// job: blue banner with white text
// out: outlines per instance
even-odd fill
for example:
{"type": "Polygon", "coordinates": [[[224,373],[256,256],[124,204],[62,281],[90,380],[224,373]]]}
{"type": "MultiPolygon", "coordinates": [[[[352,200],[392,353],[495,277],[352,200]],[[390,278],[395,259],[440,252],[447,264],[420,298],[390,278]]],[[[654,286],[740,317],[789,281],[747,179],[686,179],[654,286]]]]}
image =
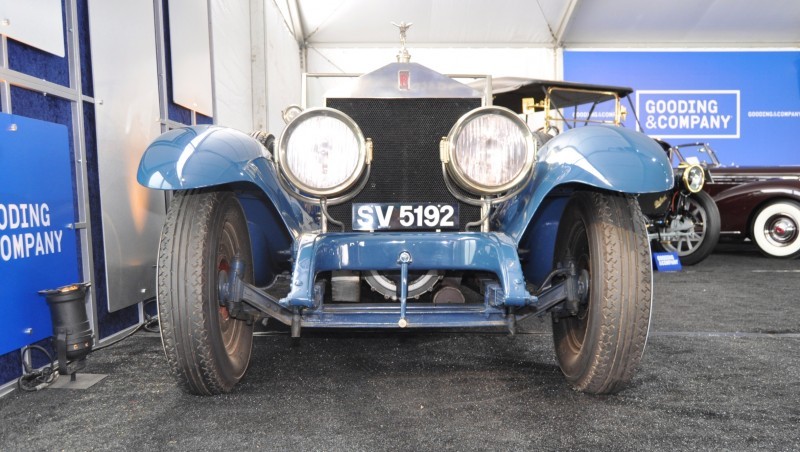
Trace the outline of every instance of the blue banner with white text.
{"type": "Polygon", "coordinates": [[[49,311],[46,300],[36,292],[78,282],[79,274],[76,236],[74,228],[75,216],[72,169],[67,128],[63,125],[46,122],[0,112],[0,165],[3,175],[0,179],[0,286],[4,291],[0,301],[0,355],[51,336],[52,330],[49,311]]]}
{"type": "Polygon", "coordinates": [[[564,51],[564,79],[570,81],[633,87],[635,91],[631,98],[639,120],[638,126],[633,115],[628,115],[625,126],[638,128],[648,135],[663,139],[673,145],[691,142],[705,142],[711,144],[723,165],[800,165],[800,141],[797,137],[800,126],[800,51],[564,51]]]}

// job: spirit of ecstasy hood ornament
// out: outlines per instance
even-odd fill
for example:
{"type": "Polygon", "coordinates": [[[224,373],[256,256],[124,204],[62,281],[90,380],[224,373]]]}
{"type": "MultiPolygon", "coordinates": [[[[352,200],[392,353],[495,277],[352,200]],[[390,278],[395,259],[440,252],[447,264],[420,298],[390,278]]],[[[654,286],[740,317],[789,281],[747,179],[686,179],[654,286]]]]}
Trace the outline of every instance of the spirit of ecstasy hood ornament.
{"type": "Polygon", "coordinates": [[[393,25],[399,28],[400,34],[401,48],[397,56],[397,61],[400,63],[408,63],[410,60],[410,55],[405,46],[406,42],[406,33],[409,28],[414,24],[402,22],[399,24],[392,22],[392,26],[393,25]]]}

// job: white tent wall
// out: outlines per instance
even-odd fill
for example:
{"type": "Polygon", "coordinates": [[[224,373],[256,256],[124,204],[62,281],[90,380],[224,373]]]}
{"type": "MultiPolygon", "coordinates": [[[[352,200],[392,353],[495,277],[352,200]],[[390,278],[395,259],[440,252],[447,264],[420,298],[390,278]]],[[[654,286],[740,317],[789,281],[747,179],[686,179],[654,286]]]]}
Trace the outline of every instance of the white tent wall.
{"type": "MultiPolygon", "coordinates": [[[[554,78],[556,69],[554,51],[546,48],[418,48],[408,46],[412,61],[421,64],[441,73],[454,74],[488,74],[494,76],[510,75],[535,78],[554,78]]],[[[308,48],[308,71],[316,73],[362,73],[374,70],[394,61],[400,45],[395,47],[377,48],[344,48],[312,47],[308,48]]]]}
{"type": "MultiPolygon", "coordinates": [[[[512,76],[551,79],[560,77],[560,51],[544,48],[474,48],[410,47],[411,61],[421,64],[441,73],[455,75],[471,75],[512,76]]],[[[338,48],[326,47],[309,47],[307,50],[308,72],[314,74],[360,74],[370,72],[395,61],[399,47],[338,48]]],[[[348,82],[340,78],[309,78],[307,90],[307,107],[322,106],[325,92],[348,82]]]]}
{"type": "Polygon", "coordinates": [[[409,47],[545,47],[549,48],[602,47],[639,48],[698,47],[748,47],[773,48],[796,47],[800,41],[800,3],[796,0],[773,0],[762,5],[749,0],[678,0],[645,2],[640,0],[418,0],[395,1],[386,0],[273,0],[297,2],[305,33],[304,39],[309,45],[345,48],[389,46],[399,42],[397,29],[390,24],[402,21],[414,23],[408,34],[409,47]]]}
{"type": "Polygon", "coordinates": [[[302,70],[301,53],[297,42],[289,26],[291,22],[272,1],[266,1],[264,7],[265,11],[265,64],[266,100],[259,100],[267,107],[264,113],[266,127],[261,128],[277,136],[285,128],[281,113],[288,105],[301,103],[301,78],[302,70]]]}
{"type": "MultiPolygon", "coordinates": [[[[390,22],[414,22],[408,36],[408,45],[413,61],[447,74],[483,74],[553,79],[562,79],[562,48],[593,47],[621,48],[752,47],[796,47],[800,28],[792,26],[800,15],[800,4],[795,0],[779,0],[770,8],[752,8],[751,0],[712,0],[705,2],[690,0],[644,4],[635,0],[604,0],[598,3],[579,0],[538,0],[534,2],[515,0],[412,0],[400,3],[382,0],[237,0],[209,0],[211,5],[214,55],[216,122],[242,129],[252,128],[278,133],[284,128],[280,113],[287,105],[301,102],[301,76],[304,68],[309,73],[365,73],[394,61],[399,45],[399,32],[390,22]],[[249,63],[245,51],[250,48],[249,63]],[[250,43],[245,45],[249,30],[250,43]]],[[[341,79],[329,79],[322,82],[310,82],[309,105],[316,105],[316,88],[335,86],[341,79]]]]}
{"type": "Polygon", "coordinates": [[[280,113],[287,105],[300,102],[301,67],[299,47],[280,9],[272,2],[260,0],[211,0],[211,19],[213,50],[215,120],[217,124],[245,131],[264,130],[277,134],[284,126],[280,113]]]}
{"type": "Polygon", "coordinates": [[[245,131],[253,130],[253,84],[251,66],[251,59],[250,0],[234,0],[218,1],[210,2],[210,17],[212,34],[213,70],[215,110],[215,118],[217,124],[245,131]]]}

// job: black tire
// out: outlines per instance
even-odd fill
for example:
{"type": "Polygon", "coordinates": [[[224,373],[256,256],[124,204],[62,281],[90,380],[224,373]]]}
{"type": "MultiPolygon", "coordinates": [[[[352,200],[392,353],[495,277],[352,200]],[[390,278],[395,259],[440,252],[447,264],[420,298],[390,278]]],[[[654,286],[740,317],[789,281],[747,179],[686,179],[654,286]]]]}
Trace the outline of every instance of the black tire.
{"type": "Polygon", "coordinates": [[[701,191],[690,195],[686,200],[685,213],[692,224],[690,236],[676,240],[665,240],[660,243],[661,248],[668,251],[677,253],[682,264],[688,266],[697,264],[707,258],[713,251],[719,240],[721,223],[719,211],[713,198],[705,192],[701,191]]]}
{"type": "Polygon", "coordinates": [[[628,196],[590,192],[575,192],[569,202],[559,226],[555,257],[557,262],[575,261],[578,272],[588,276],[588,292],[579,303],[577,315],[562,317],[557,313],[553,313],[553,336],[558,362],[568,382],[577,390],[593,394],[608,394],[617,392],[629,383],[642,356],[648,335],[652,300],[652,274],[650,250],[644,217],[636,200],[628,196]]]}
{"type": "Polygon", "coordinates": [[[238,200],[229,192],[193,191],[177,192],[171,202],[160,242],[157,279],[159,314],[162,341],[170,370],[182,390],[190,394],[211,395],[229,392],[242,377],[247,369],[252,348],[253,328],[244,321],[231,318],[218,301],[218,282],[220,270],[226,270],[235,255],[239,255],[247,270],[246,281],[252,281],[252,261],[249,235],[244,214],[238,200]]]}
{"type": "Polygon", "coordinates": [[[765,256],[786,259],[793,259],[800,256],[800,203],[792,200],[779,200],[770,203],[759,209],[752,222],[750,234],[753,241],[765,256]]]}

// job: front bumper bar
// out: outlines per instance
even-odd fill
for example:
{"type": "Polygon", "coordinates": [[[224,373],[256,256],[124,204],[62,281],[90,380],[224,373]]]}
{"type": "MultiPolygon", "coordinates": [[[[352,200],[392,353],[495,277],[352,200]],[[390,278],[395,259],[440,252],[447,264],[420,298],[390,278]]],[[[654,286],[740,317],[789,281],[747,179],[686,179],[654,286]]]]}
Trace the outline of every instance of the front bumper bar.
{"type": "Polygon", "coordinates": [[[487,271],[497,275],[504,294],[503,304],[507,306],[524,306],[529,303],[532,297],[526,289],[516,245],[509,237],[501,233],[460,232],[455,233],[429,232],[401,233],[336,233],[302,236],[297,243],[290,293],[279,302],[286,307],[317,308],[322,301],[315,297],[314,280],[318,272],[340,270],[365,271],[401,271],[401,265],[397,257],[407,252],[412,260],[408,265],[408,271],[421,270],[450,270],[487,271]]]}

